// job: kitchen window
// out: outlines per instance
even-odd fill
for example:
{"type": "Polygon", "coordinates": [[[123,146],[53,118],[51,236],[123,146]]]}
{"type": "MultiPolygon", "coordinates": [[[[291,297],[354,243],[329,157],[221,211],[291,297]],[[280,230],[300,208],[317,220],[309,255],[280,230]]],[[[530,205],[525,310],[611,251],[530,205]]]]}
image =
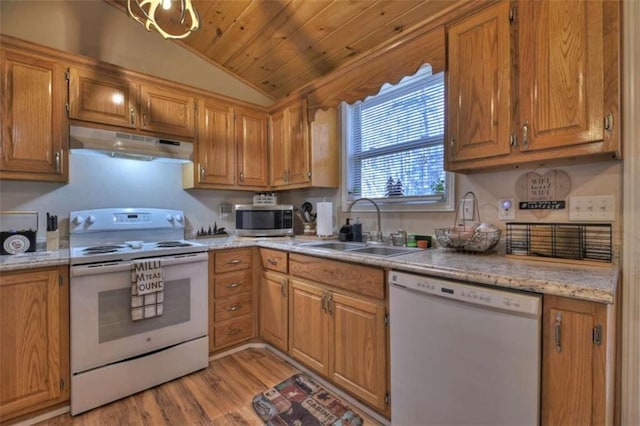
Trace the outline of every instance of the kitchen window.
{"type": "MultiPolygon", "coordinates": [[[[405,78],[395,85],[385,84],[378,94],[350,105],[342,104],[343,135],[345,139],[343,157],[344,172],[343,205],[348,205],[351,201],[361,197],[373,198],[384,211],[451,211],[453,195],[453,174],[444,171],[444,73],[432,74],[430,66],[425,65],[414,75],[405,78]]],[[[362,209],[367,209],[367,205],[362,205],[362,209]]]]}

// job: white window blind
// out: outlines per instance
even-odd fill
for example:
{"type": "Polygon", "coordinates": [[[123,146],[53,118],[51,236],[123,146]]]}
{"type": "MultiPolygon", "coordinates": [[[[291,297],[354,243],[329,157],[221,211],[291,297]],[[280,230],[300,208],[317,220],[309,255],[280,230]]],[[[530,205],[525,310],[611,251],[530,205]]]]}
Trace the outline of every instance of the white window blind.
{"type": "Polygon", "coordinates": [[[432,75],[430,67],[424,67],[415,75],[404,79],[396,85],[386,85],[379,94],[347,107],[346,117],[347,147],[347,199],[366,197],[388,202],[401,201],[442,201],[444,196],[437,184],[441,182],[448,188],[449,174],[444,171],[444,84],[443,73],[432,75]]]}

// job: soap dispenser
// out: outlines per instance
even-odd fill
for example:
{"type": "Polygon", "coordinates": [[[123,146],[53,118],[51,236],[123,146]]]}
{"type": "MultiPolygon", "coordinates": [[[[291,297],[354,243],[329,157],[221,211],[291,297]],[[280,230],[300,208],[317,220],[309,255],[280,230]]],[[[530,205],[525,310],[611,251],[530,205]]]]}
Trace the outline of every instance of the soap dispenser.
{"type": "Polygon", "coordinates": [[[362,224],[359,219],[359,217],[357,217],[355,222],[352,227],[353,237],[353,241],[360,242],[362,242],[363,238],[362,233],[362,224]]]}
{"type": "Polygon", "coordinates": [[[344,242],[345,241],[353,241],[353,227],[350,223],[350,218],[346,218],[346,224],[341,227],[339,234],[339,240],[344,242]]]}

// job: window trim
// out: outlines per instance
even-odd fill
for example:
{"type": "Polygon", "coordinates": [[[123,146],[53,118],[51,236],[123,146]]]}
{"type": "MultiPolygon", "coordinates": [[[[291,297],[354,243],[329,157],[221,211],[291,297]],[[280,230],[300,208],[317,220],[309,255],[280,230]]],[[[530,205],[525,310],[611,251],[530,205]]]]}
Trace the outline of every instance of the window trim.
{"type": "MultiPolygon", "coordinates": [[[[443,195],[437,194],[418,197],[402,197],[398,198],[392,197],[374,199],[382,212],[450,212],[455,210],[455,173],[445,171],[447,182],[447,186],[443,195]]],[[[351,134],[346,128],[349,122],[349,116],[348,105],[343,102],[338,106],[340,123],[341,155],[341,180],[340,191],[342,210],[344,213],[353,200],[348,191],[349,185],[349,150],[351,134]]],[[[352,210],[354,212],[374,212],[375,208],[369,203],[357,203],[352,210]]],[[[380,148],[382,152],[386,148],[380,148]]]]}

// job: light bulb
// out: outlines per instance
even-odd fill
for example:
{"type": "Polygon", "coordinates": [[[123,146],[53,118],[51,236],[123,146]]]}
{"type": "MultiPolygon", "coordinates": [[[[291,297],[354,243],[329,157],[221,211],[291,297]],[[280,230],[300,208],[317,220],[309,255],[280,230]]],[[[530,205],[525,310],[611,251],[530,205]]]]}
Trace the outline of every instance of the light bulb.
{"type": "Polygon", "coordinates": [[[171,7],[171,0],[163,0],[162,3],[162,8],[165,10],[169,10],[171,7]]]}
{"type": "Polygon", "coordinates": [[[512,205],[511,201],[509,200],[504,200],[502,204],[502,205],[505,210],[509,210],[512,205]]]}

